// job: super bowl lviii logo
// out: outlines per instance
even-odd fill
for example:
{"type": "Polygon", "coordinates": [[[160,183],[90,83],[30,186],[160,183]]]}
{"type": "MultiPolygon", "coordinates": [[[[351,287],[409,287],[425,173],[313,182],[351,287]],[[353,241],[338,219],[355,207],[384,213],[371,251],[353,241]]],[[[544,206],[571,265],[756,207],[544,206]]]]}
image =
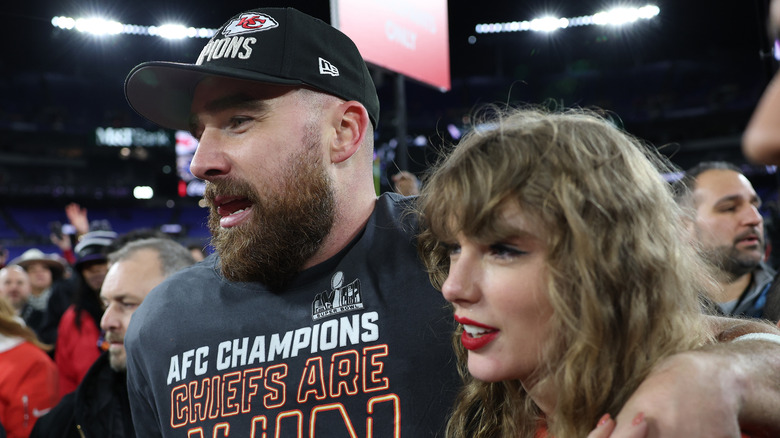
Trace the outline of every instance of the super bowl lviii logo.
{"type": "Polygon", "coordinates": [[[334,274],[331,280],[331,290],[321,292],[316,295],[312,305],[312,319],[317,320],[327,316],[333,315],[364,308],[362,300],[362,295],[360,291],[360,280],[356,279],[348,284],[344,285],[344,277],[343,273],[339,271],[334,274]]]}

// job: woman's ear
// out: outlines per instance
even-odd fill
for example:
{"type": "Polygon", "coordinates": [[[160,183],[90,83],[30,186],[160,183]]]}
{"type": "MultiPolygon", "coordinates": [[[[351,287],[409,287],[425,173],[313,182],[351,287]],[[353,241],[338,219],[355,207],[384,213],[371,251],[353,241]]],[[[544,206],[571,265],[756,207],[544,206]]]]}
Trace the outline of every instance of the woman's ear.
{"type": "Polygon", "coordinates": [[[331,163],[339,163],[348,159],[357,152],[364,140],[370,120],[367,111],[363,105],[356,101],[348,101],[341,103],[338,107],[338,115],[340,116],[336,127],[336,135],[331,146],[331,163]]]}

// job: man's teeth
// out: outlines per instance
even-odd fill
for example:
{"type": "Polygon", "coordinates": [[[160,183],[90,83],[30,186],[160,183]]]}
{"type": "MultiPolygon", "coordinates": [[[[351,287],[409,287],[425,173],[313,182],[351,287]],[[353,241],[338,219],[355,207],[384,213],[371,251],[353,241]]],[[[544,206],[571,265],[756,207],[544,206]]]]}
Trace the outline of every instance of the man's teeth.
{"type": "Polygon", "coordinates": [[[471,325],[462,324],[464,329],[470,336],[474,337],[478,337],[482,335],[491,331],[487,329],[471,325]]]}
{"type": "Polygon", "coordinates": [[[233,215],[244,211],[248,208],[243,208],[245,209],[240,209],[236,211],[235,211],[229,215],[233,215]]]}

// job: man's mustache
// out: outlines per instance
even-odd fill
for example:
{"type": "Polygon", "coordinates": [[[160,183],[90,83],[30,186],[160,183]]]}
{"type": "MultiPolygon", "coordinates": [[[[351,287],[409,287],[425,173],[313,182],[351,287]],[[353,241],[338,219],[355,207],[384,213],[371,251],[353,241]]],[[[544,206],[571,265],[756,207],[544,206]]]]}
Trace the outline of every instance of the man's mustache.
{"type": "Polygon", "coordinates": [[[741,241],[749,237],[756,237],[761,245],[763,246],[764,242],[764,238],[759,230],[755,228],[751,228],[753,229],[748,230],[737,235],[734,241],[734,245],[741,241]]]}

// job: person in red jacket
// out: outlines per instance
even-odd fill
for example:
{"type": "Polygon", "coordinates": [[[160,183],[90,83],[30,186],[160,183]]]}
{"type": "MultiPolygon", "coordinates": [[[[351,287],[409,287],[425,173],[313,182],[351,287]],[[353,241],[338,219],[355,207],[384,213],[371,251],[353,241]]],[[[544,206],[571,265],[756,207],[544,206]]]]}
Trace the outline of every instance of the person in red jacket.
{"type": "Polygon", "coordinates": [[[94,231],[84,235],[75,249],[77,260],[74,267],[78,277],[72,305],[64,312],[59,324],[55,355],[55,361],[60,374],[60,396],[74,391],[90,367],[101,353],[98,343],[100,336],[99,322],[103,312],[99,296],[99,292],[108,269],[106,250],[116,237],[116,233],[109,231],[94,231]]]}
{"type": "Polygon", "coordinates": [[[44,350],[50,348],[38,341],[33,331],[24,325],[20,318],[16,317],[10,304],[4,299],[0,297],[0,422],[3,426],[8,438],[20,438],[28,436],[38,418],[46,413],[59,402],[57,368],[44,350]]]}

